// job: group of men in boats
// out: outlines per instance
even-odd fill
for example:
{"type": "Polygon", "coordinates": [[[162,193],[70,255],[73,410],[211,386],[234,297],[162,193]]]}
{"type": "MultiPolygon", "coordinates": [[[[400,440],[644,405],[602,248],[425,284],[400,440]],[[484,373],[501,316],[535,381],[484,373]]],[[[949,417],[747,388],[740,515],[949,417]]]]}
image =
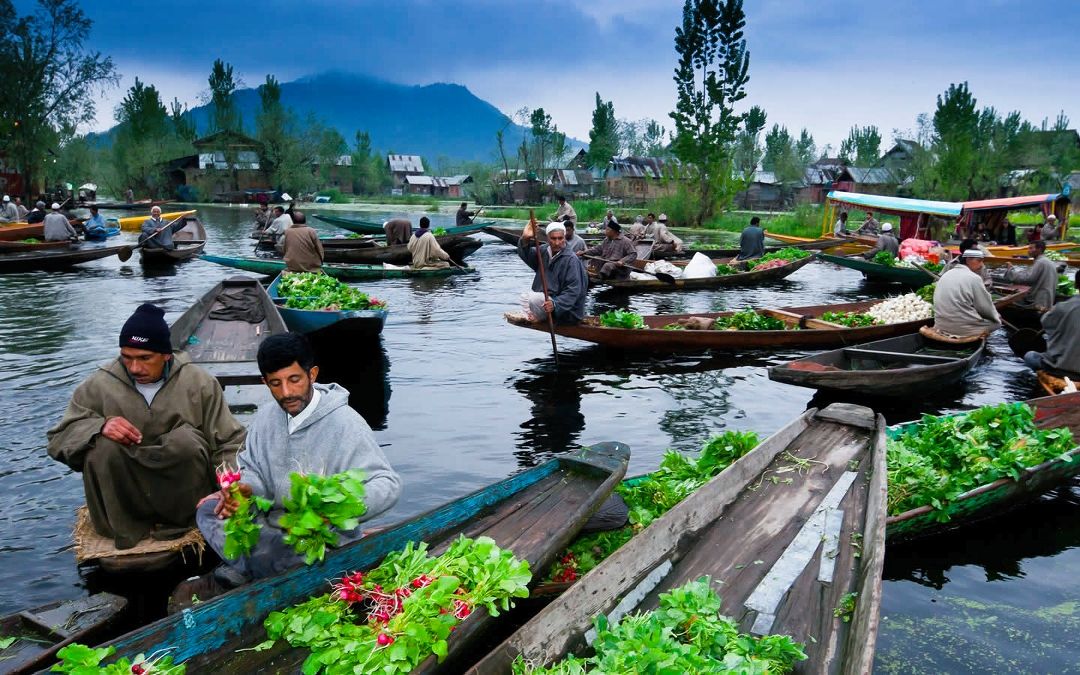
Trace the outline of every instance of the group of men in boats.
{"type": "MultiPolygon", "coordinates": [[[[29,212],[27,208],[22,203],[20,197],[11,198],[10,196],[5,194],[0,205],[0,223],[4,223],[17,222],[25,220],[29,212]]],[[[45,203],[39,201],[39,206],[43,208],[45,203]]]]}
{"type": "MultiPolygon", "coordinates": [[[[303,558],[282,542],[284,533],[277,524],[295,470],[327,476],[358,468],[365,472],[365,521],[387,511],[397,500],[402,486],[364,419],[348,405],[348,392],[338,385],[317,383],[319,369],[307,339],[299,333],[276,334],[263,341],[256,356],[260,373],[275,402],[261,407],[246,430],[230,413],[219,382],[181,351],[174,351],[162,308],[143,303],[125,323],[119,335],[119,357],[101,367],[77,387],[61,420],[48,433],[48,454],[82,474],[90,522],[99,535],[111,539],[117,550],[131,550],[150,540],[168,541],[184,537],[195,524],[210,547],[224,560],[225,536],[222,522],[238,508],[230,492],[217,486],[215,471],[222,467],[238,467],[242,478],[237,490],[246,496],[258,495],[274,503],[269,513],[257,516],[263,529],[251,554],[223,563],[209,574],[183,582],[170,602],[172,610],[191,604],[193,594],[202,600],[251,580],[271,575],[298,563],[303,558]]],[[[341,545],[364,535],[360,528],[338,534],[341,545]]]]}

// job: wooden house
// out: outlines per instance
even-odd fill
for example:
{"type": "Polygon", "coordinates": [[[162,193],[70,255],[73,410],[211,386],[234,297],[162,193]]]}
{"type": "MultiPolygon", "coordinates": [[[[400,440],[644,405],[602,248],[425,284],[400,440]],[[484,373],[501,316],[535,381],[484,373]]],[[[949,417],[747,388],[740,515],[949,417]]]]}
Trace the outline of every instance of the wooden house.
{"type": "Polygon", "coordinates": [[[604,180],[609,197],[632,202],[643,202],[675,194],[678,189],[672,174],[676,166],[674,160],[645,157],[612,158],[604,172],[604,180]]]}
{"type": "Polygon", "coordinates": [[[551,170],[548,182],[556,194],[560,194],[570,198],[590,198],[598,195],[597,182],[590,170],[568,168],[551,170]]]}
{"type": "Polygon", "coordinates": [[[469,175],[462,174],[442,178],[447,184],[447,195],[451,197],[462,197],[466,195],[466,186],[474,183],[474,179],[469,175]]]}
{"type": "Polygon", "coordinates": [[[784,207],[784,192],[782,183],[776,176],[774,172],[764,171],[755,171],[747,184],[746,189],[736,194],[735,203],[748,210],[776,210],[784,207]]]}
{"type": "Polygon", "coordinates": [[[421,157],[417,155],[407,155],[389,154],[387,157],[388,168],[393,182],[393,188],[402,189],[406,188],[406,176],[419,176],[425,173],[421,157]]]}
{"type": "Polygon", "coordinates": [[[404,177],[404,190],[405,194],[430,196],[449,196],[449,186],[444,178],[421,175],[413,175],[411,174],[404,177]]]}
{"type": "Polygon", "coordinates": [[[226,201],[232,201],[227,196],[258,188],[266,188],[269,184],[269,179],[260,163],[261,144],[258,140],[237,132],[222,131],[197,139],[192,143],[197,153],[171,160],[164,165],[169,186],[174,194],[183,186],[197,186],[208,196],[226,201]]]}

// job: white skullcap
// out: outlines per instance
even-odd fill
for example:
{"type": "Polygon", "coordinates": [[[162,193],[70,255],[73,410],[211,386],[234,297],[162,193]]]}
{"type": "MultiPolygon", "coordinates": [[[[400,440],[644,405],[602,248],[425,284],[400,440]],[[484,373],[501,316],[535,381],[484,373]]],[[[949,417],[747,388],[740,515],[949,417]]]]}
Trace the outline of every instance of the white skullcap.
{"type": "Polygon", "coordinates": [[[3,201],[5,202],[9,202],[10,201],[10,197],[8,195],[4,195],[3,197],[3,201]]]}
{"type": "Polygon", "coordinates": [[[985,257],[985,255],[983,251],[977,248],[971,248],[964,252],[961,257],[964,258],[972,258],[981,259],[985,257]]]}
{"type": "Polygon", "coordinates": [[[663,213],[662,212],[658,218],[659,221],[666,222],[668,219],[667,215],[663,213]]]}
{"type": "Polygon", "coordinates": [[[54,210],[58,210],[60,208],[60,204],[55,202],[51,204],[51,208],[54,210]]]}
{"type": "Polygon", "coordinates": [[[291,201],[294,199],[287,193],[283,193],[281,197],[282,201],[291,201]]]}
{"type": "Polygon", "coordinates": [[[549,235],[556,230],[565,234],[566,228],[562,223],[556,222],[552,222],[546,226],[545,233],[549,235]]]}
{"type": "MultiPolygon", "coordinates": [[[[1049,214],[1046,218],[1046,220],[1057,220],[1057,216],[1053,214],[1049,214]]],[[[5,197],[5,201],[7,201],[7,197],[5,197]]]]}
{"type": "Polygon", "coordinates": [[[884,232],[888,232],[892,230],[892,226],[891,223],[884,223],[882,226],[882,231],[884,232]]]}

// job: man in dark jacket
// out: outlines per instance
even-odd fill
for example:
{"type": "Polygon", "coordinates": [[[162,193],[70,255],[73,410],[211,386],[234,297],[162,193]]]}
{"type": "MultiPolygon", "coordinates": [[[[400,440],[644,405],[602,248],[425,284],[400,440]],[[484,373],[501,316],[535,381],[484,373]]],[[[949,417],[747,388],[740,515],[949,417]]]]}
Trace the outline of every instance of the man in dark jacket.
{"type": "MultiPolygon", "coordinates": [[[[1046,334],[1047,348],[1045,352],[1032,351],[1025,354],[1024,362],[1034,370],[1044,369],[1056,374],[1060,373],[1074,377],[1080,373],[1080,295],[1075,295],[1069,299],[1056,304],[1042,316],[1041,322],[1046,334]]],[[[1080,271],[1076,271],[1075,282],[1080,284],[1080,271]]]]}
{"type": "Polygon", "coordinates": [[[749,226],[744,229],[740,236],[740,251],[736,260],[746,260],[763,256],[765,252],[764,247],[764,242],[765,232],[760,226],[760,218],[756,216],[751,218],[749,226]]]}
{"type": "Polygon", "coordinates": [[[593,260],[589,262],[590,267],[594,269],[602,279],[624,279],[630,276],[631,269],[630,265],[638,256],[633,242],[621,234],[621,228],[619,224],[609,222],[605,229],[605,239],[599,244],[577,254],[579,256],[586,256],[602,258],[604,260],[593,260]]]}
{"type": "Polygon", "coordinates": [[[537,271],[532,284],[532,292],[525,295],[532,321],[543,321],[547,313],[551,313],[556,323],[569,324],[579,323],[583,317],[588,287],[588,277],[584,265],[580,259],[566,250],[565,227],[562,223],[550,223],[546,229],[548,244],[540,248],[542,259],[546,262],[545,269],[549,300],[545,301],[538,263],[537,251],[533,244],[535,223],[530,223],[525,229],[518,244],[518,254],[529,267],[537,271]]]}

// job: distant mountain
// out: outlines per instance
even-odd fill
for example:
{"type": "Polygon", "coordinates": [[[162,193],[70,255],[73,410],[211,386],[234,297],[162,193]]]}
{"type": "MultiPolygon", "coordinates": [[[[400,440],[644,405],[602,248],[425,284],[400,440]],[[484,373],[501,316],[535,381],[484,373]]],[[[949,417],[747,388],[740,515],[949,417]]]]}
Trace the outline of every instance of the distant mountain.
{"type": "MultiPolygon", "coordinates": [[[[429,171],[433,171],[438,159],[492,161],[495,150],[495,133],[510,121],[505,114],[461,85],[441,83],[419,86],[400,85],[364,75],[328,71],[282,84],[282,103],[295,111],[302,121],[311,113],[322,122],[337,129],[351,146],[356,131],[367,131],[371,136],[373,147],[384,153],[415,154],[422,156],[429,171]]],[[[260,105],[257,89],[241,89],[234,94],[241,113],[246,133],[254,135],[256,118],[260,105]]],[[[212,109],[209,104],[192,109],[189,114],[201,133],[207,130],[212,109]]],[[[520,140],[520,134],[512,134],[508,140],[511,148],[520,140]]]]}

